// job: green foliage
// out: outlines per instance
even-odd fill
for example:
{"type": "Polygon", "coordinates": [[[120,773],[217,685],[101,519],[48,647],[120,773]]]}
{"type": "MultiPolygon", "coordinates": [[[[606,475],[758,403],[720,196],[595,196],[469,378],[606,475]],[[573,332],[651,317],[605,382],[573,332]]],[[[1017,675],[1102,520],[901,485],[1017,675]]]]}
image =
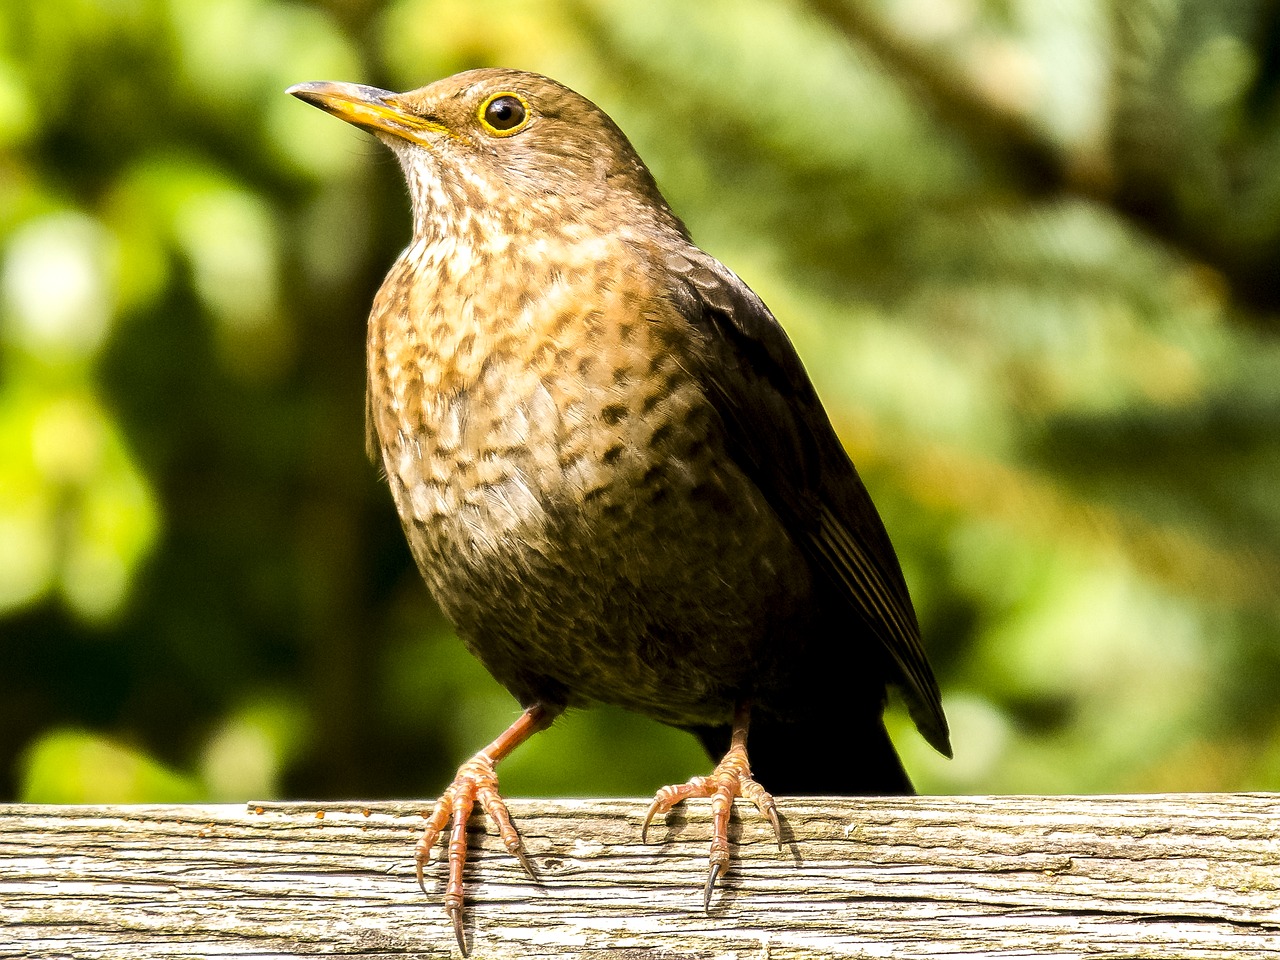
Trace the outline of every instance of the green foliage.
{"type": "MultiPolygon", "coordinates": [[[[374,289],[408,233],[408,210],[395,164],[372,140],[282,94],[295,81],[336,78],[405,89],[469,66],[500,64],[543,71],[593,97],[627,130],[700,243],[744,275],[787,325],[885,516],[911,583],[954,728],[955,761],[937,758],[894,710],[893,733],[922,789],[1024,792],[1280,788],[1280,495],[1280,12],[1262,0],[739,1],[419,0],[304,5],[269,0],[15,0],[0,10],[0,659],[0,795],[35,800],[168,800],[436,793],[457,763],[513,718],[516,707],[453,638],[413,571],[386,492],[362,454],[363,322],[374,289]]],[[[691,739],[613,710],[572,715],[514,755],[503,775],[512,793],[644,793],[705,766],[691,739]]]]}
{"type": "Polygon", "coordinates": [[[189,803],[201,799],[201,789],[193,780],[163,766],[142,753],[99,736],[69,728],[63,728],[38,737],[22,759],[20,801],[32,803],[134,803],[138,802],[189,803]]]}

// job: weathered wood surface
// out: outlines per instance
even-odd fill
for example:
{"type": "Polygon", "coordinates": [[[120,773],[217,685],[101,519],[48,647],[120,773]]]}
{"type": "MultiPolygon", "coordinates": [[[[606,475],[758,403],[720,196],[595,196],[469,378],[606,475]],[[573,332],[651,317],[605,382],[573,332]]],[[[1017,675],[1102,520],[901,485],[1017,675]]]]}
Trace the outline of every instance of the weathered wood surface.
{"type": "MultiPolygon", "coordinates": [[[[473,957],[640,957],[791,958],[832,956],[914,958],[1082,957],[1273,958],[1280,956],[1280,794],[1072,798],[943,797],[782,801],[786,847],[780,855],[756,814],[739,808],[739,857],[706,915],[700,907],[709,826],[705,801],[656,824],[647,846],[638,842],[642,800],[514,801],[510,805],[541,878],[530,882],[477,818],[473,823],[467,931],[473,957]]],[[[446,956],[457,952],[442,909],[440,870],[433,871],[425,901],[412,878],[411,849],[421,822],[421,803],[332,804],[149,807],[0,807],[0,957],[140,958],[205,956],[269,958],[332,955],[371,958],[446,956]]]]}

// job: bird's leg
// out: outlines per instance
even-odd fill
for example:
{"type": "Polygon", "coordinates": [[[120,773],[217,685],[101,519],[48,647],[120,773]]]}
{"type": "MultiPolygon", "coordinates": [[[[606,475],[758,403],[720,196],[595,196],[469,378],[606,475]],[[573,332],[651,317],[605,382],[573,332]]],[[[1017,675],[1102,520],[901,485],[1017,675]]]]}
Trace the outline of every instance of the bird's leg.
{"type": "Polygon", "coordinates": [[[464,900],[463,875],[467,854],[467,824],[476,800],[495,825],[507,850],[517,858],[531,878],[534,873],[498,788],[494,766],[533,734],[549,726],[555,714],[542,704],[534,703],[506,730],[486,747],[460,766],[453,781],[437,801],[415,850],[417,881],[425,894],[424,867],[430,861],[432,848],[445,827],[451,823],[447,844],[449,870],[444,902],[445,908],[451,920],[461,953],[467,955],[462,921],[464,900]]]}
{"type": "Polygon", "coordinates": [[[734,798],[741,797],[750,800],[769,821],[781,850],[781,831],[774,799],[751,775],[746,746],[751,704],[743,703],[735,712],[729,749],[710,775],[694,777],[684,784],[666,786],[658,790],[646,814],[642,828],[642,843],[646,839],[648,827],[655,815],[668,813],[676,804],[690,798],[711,798],[713,825],[709,859],[709,872],[704,891],[704,910],[709,910],[711,893],[718,877],[727,870],[730,860],[728,826],[734,798]]]}

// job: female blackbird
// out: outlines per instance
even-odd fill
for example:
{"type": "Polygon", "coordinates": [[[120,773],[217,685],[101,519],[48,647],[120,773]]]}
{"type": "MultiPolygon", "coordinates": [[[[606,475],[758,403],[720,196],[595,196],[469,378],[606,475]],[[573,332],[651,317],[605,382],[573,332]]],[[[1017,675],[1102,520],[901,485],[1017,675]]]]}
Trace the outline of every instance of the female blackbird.
{"type": "Polygon", "coordinates": [[[778,829],[771,790],[798,793],[905,793],[912,789],[882,724],[886,683],[900,685],[917,726],[931,745],[950,755],[946,722],[903,577],[889,539],[788,338],[762,301],[730,270],[696,247],[621,130],[589,100],[544,77],[516,70],[471,70],[404,95],[343,83],[302,83],[288,92],[378,136],[398,156],[409,185],[415,222],[412,242],[389,271],[368,318],[368,414],[371,452],[379,452],[411,549],[430,590],[466,645],[526,709],[513,726],[462,766],[437,804],[417,850],[419,883],[434,840],[451,824],[445,905],[464,953],[461,918],[467,819],[476,800],[496,823],[508,849],[528,864],[497,788],[494,764],[567,707],[610,702],[695,733],[719,763],[709,776],[659,790],[644,823],[687,797],[712,797],[713,835],[704,904],[729,860],[727,825],[734,797],[748,797],[778,829]]]}

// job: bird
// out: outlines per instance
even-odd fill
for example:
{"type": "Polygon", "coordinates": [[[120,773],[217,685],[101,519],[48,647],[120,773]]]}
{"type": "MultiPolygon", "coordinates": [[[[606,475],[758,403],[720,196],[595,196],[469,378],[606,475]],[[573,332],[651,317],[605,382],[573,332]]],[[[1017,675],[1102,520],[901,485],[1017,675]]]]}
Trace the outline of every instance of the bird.
{"type": "Polygon", "coordinates": [[[495,765],[567,709],[610,703],[693,733],[715,763],[709,774],[657,789],[641,830],[686,798],[711,798],[711,836],[703,909],[732,858],[726,830],[735,798],[753,802],[781,842],[775,793],[858,795],[914,792],[882,721],[888,686],[899,688],[917,729],[938,752],[951,756],[949,730],[903,573],[883,523],[788,336],[763,301],[733,271],[696,246],[625,134],[598,105],[550,78],[518,69],[484,68],[461,72],[404,94],[342,81],[297,83],[288,93],[378,137],[399,159],[412,205],[413,235],[375,296],[368,320],[366,421],[370,454],[384,471],[417,569],[461,640],[524,709],[512,726],[464,763],[434,806],[414,853],[419,886],[438,838],[449,852],[444,907],[463,955],[465,826],[477,803],[494,823],[507,849],[534,872],[499,790],[495,765]]]}

